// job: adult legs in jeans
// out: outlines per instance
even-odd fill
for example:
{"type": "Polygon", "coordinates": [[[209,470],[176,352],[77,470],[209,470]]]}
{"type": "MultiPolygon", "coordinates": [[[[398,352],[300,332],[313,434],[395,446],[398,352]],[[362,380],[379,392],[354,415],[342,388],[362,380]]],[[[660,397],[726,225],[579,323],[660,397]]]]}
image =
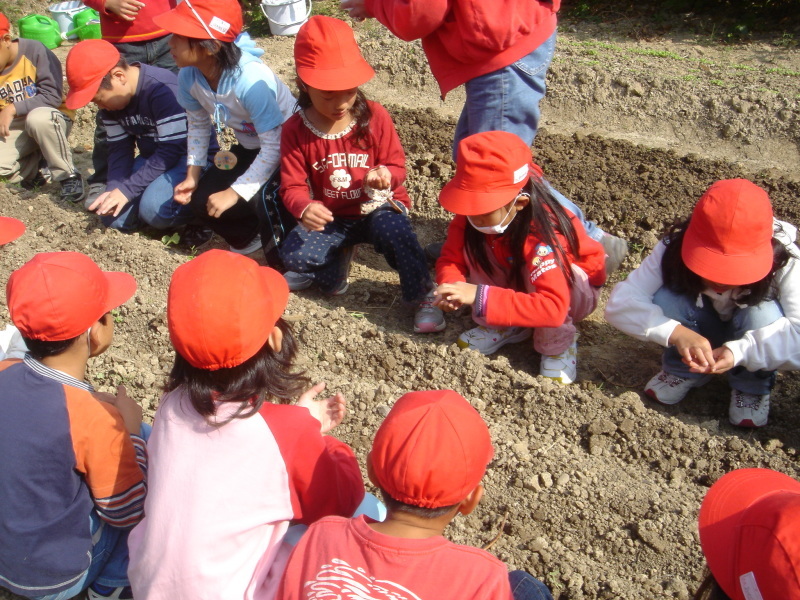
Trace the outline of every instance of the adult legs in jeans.
{"type": "MultiPolygon", "coordinates": [[[[114,228],[126,232],[133,232],[145,223],[157,229],[166,229],[183,225],[191,219],[192,213],[189,207],[177,203],[172,199],[174,187],[186,177],[186,166],[182,160],[179,164],[159,176],[147,187],[139,198],[135,198],[125,206],[118,216],[100,216],[101,220],[105,226],[114,228]]],[[[142,167],[146,161],[145,157],[137,156],[132,167],[134,172],[142,167]]]]}
{"type": "Polygon", "coordinates": [[[517,134],[527,145],[531,146],[537,133],[540,116],[539,104],[546,91],[546,75],[555,50],[556,36],[555,32],[531,53],[511,65],[472,79],[465,84],[466,102],[456,127],[453,148],[453,155],[455,159],[459,142],[466,136],[485,131],[505,131],[517,134]]]}
{"type": "MultiPolygon", "coordinates": [[[[729,325],[730,335],[729,340],[739,339],[748,331],[768,326],[783,316],[783,312],[779,303],[773,300],[768,300],[754,306],[739,308],[735,313],[729,325]]],[[[748,371],[744,366],[736,366],[728,372],[728,381],[731,388],[749,394],[759,395],[768,394],[774,385],[776,378],[776,371],[759,370],[755,371],[748,371]]]]}
{"type": "Polygon", "coordinates": [[[524,571],[517,570],[509,572],[509,579],[514,600],[553,600],[551,593],[545,584],[528,573],[524,571]]]}

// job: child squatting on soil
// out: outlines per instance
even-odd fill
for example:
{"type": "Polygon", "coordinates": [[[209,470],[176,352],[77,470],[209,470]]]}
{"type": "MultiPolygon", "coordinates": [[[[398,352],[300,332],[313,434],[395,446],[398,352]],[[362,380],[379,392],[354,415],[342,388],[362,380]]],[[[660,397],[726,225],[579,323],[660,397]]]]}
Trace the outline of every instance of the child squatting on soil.
{"type": "Polygon", "coordinates": [[[736,470],[723,475],[707,492],[699,511],[699,535],[701,545],[710,573],[695,595],[696,600],[800,600],[800,482],[784,474],[769,469],[749,468],[736,470]]]}
{"type": "Polygon", "coordinates": [[[364,497],[364,486],[355,455],[346,444],[324,434],[338,425],[345,415],[345,401],[341,393],[320,402],[313,399],[325,386],[319,383],[301,395],[297,405],[276,404],[299,394],[307,379],[290,369],[298,347],[289,326],[281,317],[289,299],[289,289],[281,274],[246,257],[222,250],[211,250],[175,269],[169,289],[167,312],[170,339],[176,352],[174,365],[155,416],[151,442],[151,466],[144,520],[131,532],[129,573],[136,600],[188,598],[232,598],[260,600],[273,599],[290,550],[282,541],[291,521],[309,524],[326,515],[352,515],[364,497]]]}
{"type": "Polygon", "coordinates": [[[506,344],[527,339],[533,330],[533,346],[542,356],[539,374],[566,384],[574,381],[577,374],[576,324],[596,308],[600,288],[606,280],[604,249],[601,244],[589,238],[575,216],[561,206],[542,177],[542,170],[531,161],[530,149],[513,133],[496,131],[476,134],[466,138],[460,143],[455,177],[442,188],[439,200],[443,208],[457,215],[449,226],[446,240],[436,266],[438,286],[436,304],[449,312],[466,305],[471,306],[473,319],[480,325],[459,335],[458,345],[490,355],[506,344]]]}
{"type": "MultiPolygon", "coordinates": [[[[186,177],[187,120],[185,111],[176,99],[178,84],[177,75],[170,70],[138,63],[128,64],[114,45],[104,40],[91,39],[80,42],[71,49],[66,60],[66,72],[69,90],[66,100],[67,108],[78,109],[92,102],[99,108],[99,114],[107,135],[108,182],[105,191],[85,203],[87,209],[97,213],[104,225],[126,232],[136,231],[142,223],[158,229],[176,228],[189,222],[193,215],[189,208],[173,200],[173,188],[186,177]]],[[[217,149],[214,143],[206,162],[217,149]]]]}
{"type": "Polygon", "coordinates": [[[298,32],[294,48],[300,110],[284,124],[281,143],[282,199],[287,208],[301,223],[288,234],[279,254],[288,271],[285,275],[292,290],[306,289],[315,282],[324,293],[339,295],[347,290],[350,265],[356,243],[371,243],[399,275],[403,302],[415,309],[414,332],[439,332],[445,325],[442,311],[431,304],[433,284],[424,254],[408,217],[411,201],[403,184],[405,177],[405,155],[390,116],[381,105],[367,100],[359,87],[374,77],[374,71],[361,54],[350,26],[341,20],[314,15],[298,32]]]}
{"type": "Polygon", "coordinates": [[[153,18],[157,25],[172,33],[169,44],[176,63],[180,68],[178,100],[188,113],[188,168],[186,178],[175,187],[174,197],[177,202],[190,205],[197,218],[228,242],[234,252],[249,254],[263,247],[268,252],[272,250],[266,211],[260,191],[276,177],[280,161],[280,126],[291,115],[295,100],[288,88],[258,57],[261,53],[246,33],[240,34],[243,24],[239,3],[228,0],[190,0],[178,4],[177,8],[153,18]],[[205,171],[210,140],[213,136],[211,128],[212,116],[219,136],[226,126],[232,129],[237,141],[229,150],[216,153],[214,160],[215,166],[205,171]]]}
{"type": "MultiPolygon", "coordinates": [[[[13,358],[18,359],[23,358],[27,350],[18,329],[9,323],[0,333],[0,360],[13,358]]],[[[19,238],[26,230],[25,224],[14,218],[0,216],[0,246],[7,244],[19,238]]]]}
{"type": "Polygon", "coordinates": [[[768,193],[748,180],[734,179],[715,182],[699,200],[689,220],[675,226],[628,278],[614,287],[604,315],[609,323],[639,340],[656,342],[668,348],[663,353],[662,370],[647,383],[645,393],[665,406],[679,403],[692,388],[706,384],[714,374],[727,372],[731,390],[729,417],[731,424],[744,427],[763,427],[768,421],[770,391],[774,385],[777,369],[794,370],[800,369],[800,250],[795,243],[797,230],[793,225],[774,219],[768,193]]]}
{"type": "Polygon", "coordinates": [[[142,409],[120,386],[116,395],[95,392],[85,378],[88,359],[106,352],[113,338],[114,322],[110,311],[130,299],[136,291],[136,280],[127,273],[102,271],[87,255],[73,252],[39,253],[9,277],[6,297],[11,317],[30,351],[23,360],[7,360],[0,363],[0,454],[0,582],[14,593],[37,599],[67,599],[88,590],[88,598],[131,598],[126,571],[128,554],[127,539],[129,529],[142,518],[146,488],[147,454],[145,444],[148,426],[141,423],[142,409]]]}
{"type": "Polygon", "coordinates": [[[367,466],[370,479],[381,491],[388,513],[384,521],[378,522],[362,516],[351,519],[328,517],[312,525],[297,545],[288,563],[278,596],[279,600],[306,600],[349,597],[348,590],[361,590],[364,598],[420,598],[553,600],[544,583],[521,571],[508,572],[504,564],[484,550],[452,543],[443,537],[443,531],[458,514],[467,515],[478,505],[484,490],[480,482],[493,455],[489,430],[477,411],[462,396],[451,390],[408,392],[398,399],[375,435],[367,466]]]}

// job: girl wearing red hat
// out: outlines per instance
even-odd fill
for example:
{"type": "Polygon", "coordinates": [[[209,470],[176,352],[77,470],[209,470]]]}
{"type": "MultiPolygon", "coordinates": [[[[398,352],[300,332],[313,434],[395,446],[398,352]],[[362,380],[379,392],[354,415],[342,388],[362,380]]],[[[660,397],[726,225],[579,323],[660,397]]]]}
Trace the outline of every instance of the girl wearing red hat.
{"type": "Polygon", "coordinates": [[[520,138],[508,132],[494,131],[470,135],[459,144],[455,177],[442,189],[439,200],[443,208],[457,215],[450,225],[442,253],[436,264],[438,305],[448,312],[465,305],[472,306],[472,316],[479,326],[460,335],[457,345],[491,354],[507,343],[523,341],[533,333],[534,348],[542,354],[540,374],[566,384],[573,382],[577,374],[576,324],[596,308],[600,286],[606,281],[605,254],[600,243],[589,238],[574,215],[561,206],[542,176],[541,168],[531,162],[530,150],[520,138]]]}
{"type": "Polygon", "coordinates": [[[441,310],[432,305],[432,282],[424,255],[407,215],[412,203],[403,185],[405,177],[405,156],[390,116],[381,105],[367,100],[358,87],[374,77],[374,71],[362,56],[350,27],[341,20],[315,15],[299,30],[294,48],[300,111],[285,123],[281,142],[282,152],[281,169],[283,202],[300,223],[287,237],[280,250],[281,259],[288,270],[286,277],[292,290],[305,289],[316,283],[323,292],[334,295],[345,293],[354,246],[359,243],[371,243],[398,272],[404,303],[417,309],[413,328],[417,332],[439,332],[445,325],[441,310]]]}
{"type": "Polygon", "coordinates": [[[170,48],[176,63],[180,68],[178,101],[188,112],[188,168],[186,179],[175,187],[174,200],[182,204],[191,204],[196,216],[230,244],[232,251],[244,254],[254,252],[263,246],[267,251],[272,249],[273,235],[267,214],[278,209],[266,205],[269,195],[260,192],[264,186],[277,188],[277,170],[279,165],[281,125],[294,109],[294,99],[289,90],[258,57],[263,53],[242,30],[242,12],[238,3],[227,0],[190,0],[182,2],[174,9],[155,18],[155,23],[171,33],[170,48]],[[226,126],[232,129],[237,141],[229,150],[218,152],[214,159],[215,166],[204,173],[212,127],[212,118],[219,136],[226,126]]]}
{"type": "Polygon", "coordinates": [[[663,355],[662,370],[647,383],[645,393],[662,404],[675,405],[692,389],[708,382],[713,374],[727,372],[731,391],[729,414],[731,424],[746,427],[762,427],[768,420],[770,391],[775,383],[776,369],[800,369],[800,252],[795,243],[796,227],[774,219],[768,193],[745,179],[716,181],[699,200],[689,220],[672,228],[665,238],[631,275],[613,289],[604,315],[610,324],[642,341],[653,341],[667,347],[663,355]]]}

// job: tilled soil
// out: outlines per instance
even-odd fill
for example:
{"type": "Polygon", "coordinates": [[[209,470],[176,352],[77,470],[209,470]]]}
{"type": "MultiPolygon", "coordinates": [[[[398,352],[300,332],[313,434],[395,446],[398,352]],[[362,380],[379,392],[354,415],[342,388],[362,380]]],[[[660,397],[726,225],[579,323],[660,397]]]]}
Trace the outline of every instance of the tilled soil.
{"type": "MultiPolygon", "coordinates": [[[[491,429],[496,451],[485,480],[486,496],[474,514],[456,519],[447,532],[454,541],[485,546],[513,568],[525,569],[547,582],[557,598],[689,598],[705,571],[696,533],[697,508],[709,485],[728,470],[743,467],[769,467],[798,477],[800,377],[781,373],[773,396],[769,426],[756,432],[727,425],[728,388],[722,378],[690,394],[682,404],[665,409],[642,397],[642,385],[659,369],[660,349],[628,338],[603,321],[602,308],[579,326],[579,381],[564,387],[536,376],[539,359],[527,342],[506,347],[490,358],[455,346],[458,333],[472,326],[468,314],[449,316],[446,331],[432,335],[411,334],[411,313],[401,305],[398,279],[382,259],[363,246],[355,259],[349,293],[331,300],[312,291],[293,295],[286,314],[302,344],[301,368],[348,398],[349,417],[334,433],[353,446],[363,466],[373,433],[397,397],[409,390],[449,387],[460,392],[481,412],[491,429]]],[[[669,223],[687,217],[696,199],[716,179],[745,176],[767,189],[779,217],[799,224],[797,51],[762,43],[733,49],[717,48],[697,39],[627,42],[606,29],[574,27],[562,35],[550,75],[543,127],[534,151],[548,178],[608,231],[630,240],[631,254],[613,281],[623,278],[654,245],[669,223]]],[[[85,251],[104,268],[131,272],[140,284],[136,297],[116,313],[117,335],[111,351],[91,363],[89,379],[103,391],[123,382],[151,419],[173,357],[165,322],[166,292],[171,272],[195,252],[162,244],[160,233],[127,235],[104,229],[93,215],[59,202],[55,185],[32,193],[9,186],[0,190],[0,212],[26,221],[27,235],[1,250],[0,281],[38,251],[65,250],[85,251]]],[[[437,192],[453,173],[450,147],[460,94],[440,102],[418,45],[398,42],[372,22],[358,27],[360,42],[379,75],[366,89],[391,110],[408,156],[408,189],[415,202],[414,221],[422,244],[441,238],[449,218],[437,205],[437,192]]],[[[268,51],[264,59],[288,82],[291,78],[291,39],[269,38],[258,41],[268,51]]],[[[94,116],[86,109],[79,114],[72,138],[78,164],[87,170],[94,116]]],[[[0,310],[0,322],[8,322],[7,310],[0,310]]]]}

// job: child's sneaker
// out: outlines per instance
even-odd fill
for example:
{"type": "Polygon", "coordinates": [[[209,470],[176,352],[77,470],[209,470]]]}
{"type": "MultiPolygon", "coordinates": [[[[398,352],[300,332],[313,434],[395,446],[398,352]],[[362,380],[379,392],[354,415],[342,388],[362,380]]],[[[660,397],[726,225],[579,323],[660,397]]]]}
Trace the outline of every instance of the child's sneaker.
{"type": "Polygon", "coordinates": [[[86,590],[87,594],[87,600],[124,600],[133,598],[131,587],[129,586],[113,588],[94,583],[86,590]]]}
{"type": "Polygon", "coordinates": [[[731,393],[731,398],[729,408],[729,417],[730,423],[736,426],[756,428],[766,426],[768,419],[770,394],[759,395],[755,394],[750,394],[737,390],[733,389],[731,393]]]}
{"type": "Polygon", "coordinates": [[[433,304],[435,297],[435,293],[432,289],[425,297],[419,305],[414,317],[414,332],[419,333],[430,333],[442,331],[446,326],[443,311],[433,304]]]}
{"type": "Polygon", "coordinates": [[[662,370],[649,381],[645,388],[645,394],[651,398],[664,405],[675,405],[684,399],[690,389],[703,385],[709,378],[697,378],[689,379],[670,374],[662,370]]]}
{"type": "Polygon", "coordinates": [[[541,355],[540,375],[557,381],[563,384],[573,383],[577,376],[577,335],[568,348],[563,352],[557,355],[541,355]]]}
{"type": "Polygon", "coordinates": [[[617,270],[618,270],[628,253],[628,244],[624,239],[605,233],[601,241],[601,243],[605,251],[606,255],[605,263],[607,276],[609,276],[617,270]]]}
{"type": "Polygon", "coordinates": [[[301,273],[292,271],[288,271],[283,274],[290,290],[291,291],[299,291],[307,289],[313,284],[314,280],[313,276],[311,274],[301,273]]]}
{"type": "Polygon", "coordinates": [[[498,329],[480,326],[462,333],[457,340],[457,345],[462,348],[467,348],[479,351],[485,355],[490,355],[506,344],[521,342],[530,337],[532,331],[530,328],[518,327],[500,328],[498,329]]]}
{"type": "Polygon", "coordinates": [[[262,242],[260,234],[256,234],[256,236],[245,246],[241,248],[235,248],[231,246],[229,251],[239,254],[247,256],[256,252],[262,249],[262,242]]]}
{"type": "Polygon", "coordinates": [[[78,173],[74,173],[74,174],[60,182],[61,188],[60,199],[66,201],[76,203],[84,199],[86,192],[82,176],[78,173]]]}

